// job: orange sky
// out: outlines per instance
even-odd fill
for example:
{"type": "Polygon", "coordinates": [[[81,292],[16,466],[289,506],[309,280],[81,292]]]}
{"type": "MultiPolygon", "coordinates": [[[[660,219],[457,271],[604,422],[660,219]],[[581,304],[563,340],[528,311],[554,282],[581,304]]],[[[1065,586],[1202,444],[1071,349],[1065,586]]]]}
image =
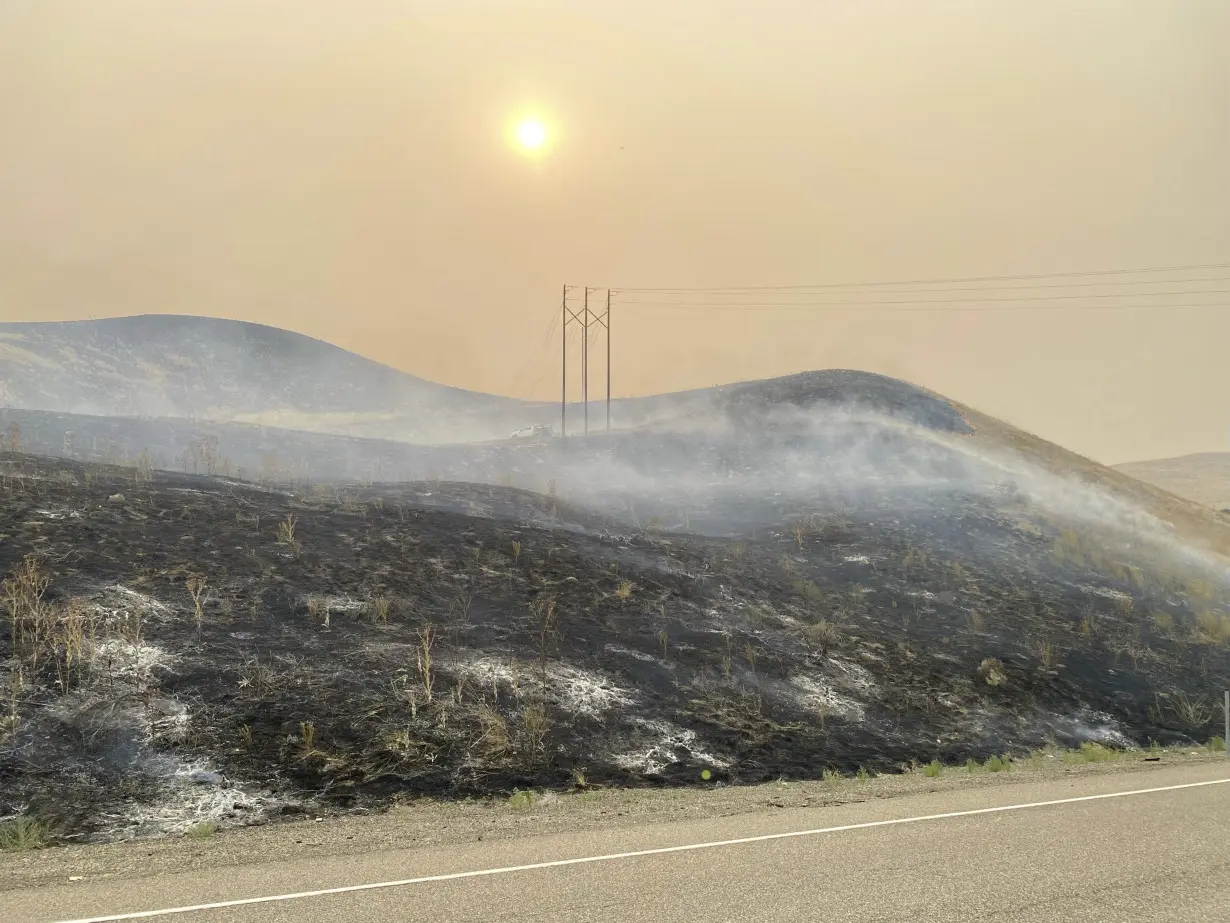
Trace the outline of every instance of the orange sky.
{"type": "MultiPolygon", "coordinates": [[[[148,312],[208,313],[295,328],[428,378],[484,390],[546,398],[558,396],[558,341],[543,342],[563,282],[624,287],[789,285],[1230,262],[1230,5],[1220,0],[1002,0],[859,0],[495,2],[376,0],[4,0],[0,5],[0,320],[77,318],[148,312]],[[557,132],[548,155],[534,163],[507,149],[506,120],[528,106],[543,112],[557,132]]],[[[1230,307],[1147,311],[889,312],[713,311],[618,305],[615,320],[616,393],[643,393],[820,367],[859,367],[910,378],[1105,462],[1230,448],[1230,307]]]]}

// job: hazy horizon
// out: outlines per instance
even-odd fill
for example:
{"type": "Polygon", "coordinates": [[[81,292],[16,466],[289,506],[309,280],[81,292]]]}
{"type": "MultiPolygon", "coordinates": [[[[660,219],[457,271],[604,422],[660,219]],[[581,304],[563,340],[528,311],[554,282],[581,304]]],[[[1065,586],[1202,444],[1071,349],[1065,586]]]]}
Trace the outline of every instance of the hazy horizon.
{"type": "MultiPolygon", "coordinates": [[[[668,11],[646,2],[549,3],[220,0],[171,6],[145,0],[86,5],[54,0],[0,1],[0,321],[73,319],[157,312],[227,317],[297,330],[425,378],[472,389],[548,401],[559,396],[558,335],[547,337],[564,283],[625,288],[776,286],[1054,273],[1230,262],[1230,6],[1211,0],[1161,4],[912,2],[677,2],[668,11]],[[554,135],[541,158],[525,158],[505,143],[509,119],[537,112],[554,135]]],[[[729,295],[627,296],[614,315],[615,393],[633,396],[826,367],[860,368],[906,378],[1107,464],[1230,449],[1230,286],[1228,269],[1172,276],[1204,279],[1200,295],[1123,299],[1170,309],[1100,310],[1095,288],[1063,310],[870,312],[752,309],[764,299],[735,297],[740,310],[711,309],[729,295]]]]}

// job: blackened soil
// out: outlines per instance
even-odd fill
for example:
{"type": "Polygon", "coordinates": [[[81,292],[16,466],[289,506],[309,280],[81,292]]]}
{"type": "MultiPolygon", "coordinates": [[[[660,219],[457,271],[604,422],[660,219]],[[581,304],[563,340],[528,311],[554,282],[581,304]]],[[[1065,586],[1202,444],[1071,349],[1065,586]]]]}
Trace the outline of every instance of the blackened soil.
{"type": "Polygon", "coordinates": [[[51,819],[61,835],[113,837],[130,828],[168,832],[204,815],[239,824],[290,810],[371,809],[408,796],[506,793],[528,786],[657,785],[817,776],[826,769],[888,771],[908,761],[957,760],[1089,738],[1121,743],[1206,738],[1216,731],[1212,692],[1230,683],[1230,650],[1216,628],[1226,596],[1205,574],[1132,559],[1133,549],[1114,536],[1077,536],[1013,503],[980,493],[892,488],[836,500],[814,493],[788,498],[713,494],[714,518],[776,523],[725,538],[666,532],[575,509],[549,496],[491,486],[439,482],[291,491],[216,479],[9,455],[0,460],[0,571],[12,575],[30,555],[49,582],[42,601],[60,625],[71,611],[88,620],[92,641],[68,659],[65,637],[49,628],[37,655],[7,617],[0,631],[0,663],[14,680],[0,740],[0,816],[26,811],[51,819]],[[193,577],[205,581],[199,618],[189,587],[193,577]]]}

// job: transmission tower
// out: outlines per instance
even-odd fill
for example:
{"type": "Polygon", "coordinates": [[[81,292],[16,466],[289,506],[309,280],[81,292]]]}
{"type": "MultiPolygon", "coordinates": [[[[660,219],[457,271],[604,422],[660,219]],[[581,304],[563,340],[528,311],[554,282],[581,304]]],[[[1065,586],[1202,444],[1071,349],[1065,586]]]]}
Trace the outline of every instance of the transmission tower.
{"type": "Polygon", "coordinates": [[[610,330],[611,308],[611,291],[586,286],[583,290],[582,304],[578,310],[570,304],[570,295],[576,287],[565,285],[562,292],[561,317],[561,348],[562,352],[561,373],[561,435],[567,436],[568,348],[567,339],[570,327],[574,325],[581,329],[581,392],[583,423],[583,433],[589,434],[589,344],[591,328],[601,328],[605,342],[606,362],[605,428],[609,433],[611,422],[611,349],[610,330]],[[591,308],[591,295],[596,305],[591,308]],[[600,292],[605,292],[604,297],[598,297],[600,292]]]}

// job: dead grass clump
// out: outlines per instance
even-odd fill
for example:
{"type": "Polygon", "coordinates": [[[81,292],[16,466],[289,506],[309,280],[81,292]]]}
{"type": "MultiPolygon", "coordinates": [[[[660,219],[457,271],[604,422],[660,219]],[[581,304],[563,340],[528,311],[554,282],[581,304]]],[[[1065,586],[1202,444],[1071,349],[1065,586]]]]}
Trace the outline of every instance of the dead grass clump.
{"type": "Polygon", "coordinates": [[[492,759],[500,759],[506,756],[513,748],[512,738],[505,718],[492,706],[484,704],[479,709],[477,715],[481,733],[477,743],[484,755],[492,759]]]}
{"type": "Polygon", "coordinates": [[[374,622],[378,624],[388,624],[391,604],[390,598],[382,594],[374,597],[370,601],[369,606],[374,622]]]}
{"type": "Polygon", "coordinates": [[[822,588],[814,582],[808,579],[797,579],[792,581],[792,589],[798,594],[813,602],[821,602],[827,599],[826,594],[822,588]]]}
{"type": "Polygon", "coordinates": [[[1038,656],[1044,670],[1051,671],[1057,668],[1059,663],[1057,650],[1049,640],[1045,639],[1038,644],[1038,656]]]}
{"type": "Polygon", "coordinates": [[[842,639],[842,635],[838,627],[827,619],[823,619],[808,627],[806,633],[808,643],[822,656],[826,656],[830,650],[839,647],[842,639]]]}
{"type": "Polygon", "coordinates": [[[187,579],[185,584],[194,606],[194,618],[198,645],[200,645],[205,605],[209,600],[208,584],[206,578],[199,576],[192,576],[187,579]]]}
{"type": "Polygon", "coordinates": [[[418,634],[418,648],[416,652],[416,664],[426,701],[430,703],[433,699],[433,691],[435,679],[433,653],[433,649],[436,639],[436,631],[431,623],[427,623],[420,627],[418,634]]]}
{"type": "Polygon", "coordinates": [[[294,552],[297,557],[303,547],[297,537],[296,529],[297,525],[297,518],[291,513],[287,513],[284,519],[278,524],[277,533],[277,539],[279,543],[289,546],[294,552]]]}
{"type": "Polygon", "coordinates": [[[522,716],[522,729],[524,740],[524,753],[533,760],[545,754],[545,738],[552,725],[544,703],[539,702],[528,705],[524,710],[522,716]]]}
{"type": "Polygon", "coordinates": [[[1207,698],[1197,695],[1190,695],[1180,690],[1172,690],[1169,700],[1169,709],[1179,723],[1185,727],[1192,730],[1206,727],[1212,720],[1216,710],[1215,704],[1207,698]]]}
{"type": "Polygon", "coordinates": [[[999,659],[992,657],[987,657],[979,664],[978,675],[987,686],[996,687],[1003,685],[1007,680],[1007,675],[1004,665],[999,659]]]}
{"type": "Polygon", "coordinates": [[[331,608],[327,600],[319,596],[312,596],[307,599],[306,604],[308,614],[312,621],[321,623],[326,628],[330,627],[331,621],[331,608]]]}
{"type": "Polygon", "coordinates": [[[45,615],[42,601],[51,579],[43,573],[38,556],[28,554],[14,569],[10,576],[0,584],[0,593],[9,616],[14,645],[31,644],[37,646],[44,628],[45,615]]]}

